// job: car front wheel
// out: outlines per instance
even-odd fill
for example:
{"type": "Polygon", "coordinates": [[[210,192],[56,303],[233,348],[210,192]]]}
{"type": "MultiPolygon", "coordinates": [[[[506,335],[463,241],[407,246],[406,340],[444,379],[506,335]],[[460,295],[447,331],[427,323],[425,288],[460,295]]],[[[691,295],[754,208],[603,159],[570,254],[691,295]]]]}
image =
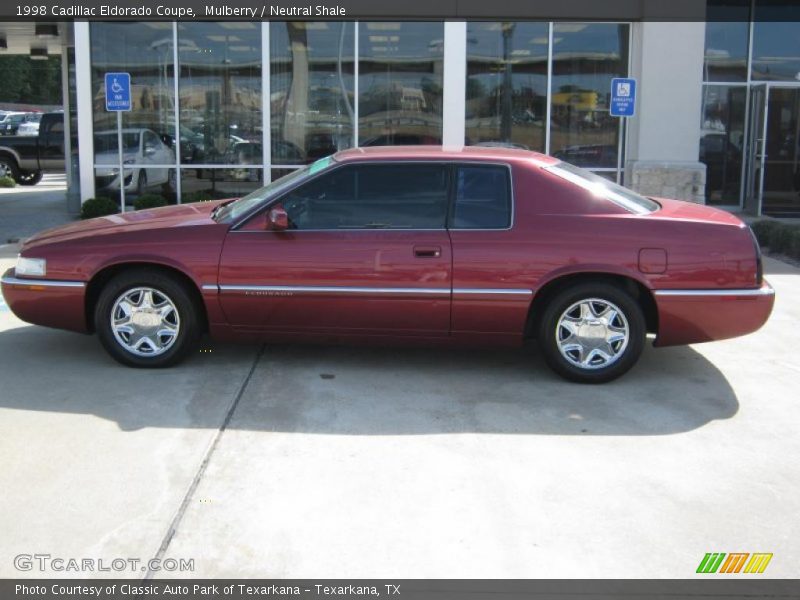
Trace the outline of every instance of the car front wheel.
{"type": "Polygon", "coordinates": [[[637,301],[624,291],[612,285],[603,283],[588,283],[574,286],[561,291],[550,301],[543,314],[538,333],[538,340],[547,363],[555,372],[569,380],[582,383],[601,383],[611,381],[628,371],[637,361],[643,349],[646,336],[646,326],[643,312],[637,301]]]}
{"type": "Polygon", "coordinates": [[[95,311],[95,326],[102,344],[112,357],[124,365],[136,367],[166,367],[178,363],[195,347],[201,331],[197,307],[185,286],[165,273],[149,269],[137,269],[125,272],[113,278],[101,291],[95,311]]]}

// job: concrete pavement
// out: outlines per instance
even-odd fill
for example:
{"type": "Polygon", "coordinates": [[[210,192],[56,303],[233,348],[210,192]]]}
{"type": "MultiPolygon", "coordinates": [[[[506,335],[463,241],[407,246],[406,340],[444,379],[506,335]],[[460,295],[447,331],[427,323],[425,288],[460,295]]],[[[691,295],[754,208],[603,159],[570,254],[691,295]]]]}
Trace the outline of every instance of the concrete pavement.
{"type": "MultiPolygon", "coordinates": [[[[767,258],[766,270],[778,293],[775,314],[763,330],[746,338],[684,348],[647,349],[640,364],[623,379],[601,387],[565,383],[548,371],[536,351],[459,351],[323,347],[207,345],[183,366],[165,371],[126,370],[106,356],[95,338],[28,326],[0,307],[0,456],[0,577],[41,576],[39,571],[18,572],[12,560],[20,553],[46,552],[59,557],[194,558],[195,571],[168,576],[238,577],[692,577],[705,552],[774,552],[765,576],[793,577],[800,559],[800,462],[800,419],[795,415],[800,368],[792,353],[800,309],[800,270],[767,258]]],[[[3,271],[12,261],[0,258],[3,271]]]]}
{"type": "Polygon", "coordinates": [[[34,186],[26,186],[18,185],[13,188],[0,188],[0,246],[18,239],[23,239],[41,230],[57,226],[70,221],[76,218],[68,213],[66,201],[66,176],[62,174],[46,174],[40,183],[34,186]]]}

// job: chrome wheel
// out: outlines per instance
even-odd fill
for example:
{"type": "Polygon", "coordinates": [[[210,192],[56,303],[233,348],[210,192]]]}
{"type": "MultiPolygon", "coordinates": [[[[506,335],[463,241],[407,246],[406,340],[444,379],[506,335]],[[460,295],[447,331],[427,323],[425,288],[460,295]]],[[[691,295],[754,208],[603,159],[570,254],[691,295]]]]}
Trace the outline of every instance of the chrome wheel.
{"type": "Polygon", "coordinates": [[[8,163],[4,160],[0,160],[0,177],[12,177],[13,179],[14,174],[12,169],[8,163]]]}
{"type": "Polygon", "coordinates": [[[111,309],[111,329],[116,340],[125,350],[137,356],[148,357],[161,355],[171,348],[177,339],[180,329],[180,318],[175,304],[165,293],[150,287],[138,287],[128,290],[118,297],[111,309]]]}
{"type": "Polygon", "coordinates": [[[563,312],[557,323],[555,335],[558,348],[562,356],[571,364],[582,369],[593,370],[607,367],[615,363],[622,357],[630,339],[630,328],[625,315],[614,303],[598,298],[587,298],[574,303],[563,312]]]}

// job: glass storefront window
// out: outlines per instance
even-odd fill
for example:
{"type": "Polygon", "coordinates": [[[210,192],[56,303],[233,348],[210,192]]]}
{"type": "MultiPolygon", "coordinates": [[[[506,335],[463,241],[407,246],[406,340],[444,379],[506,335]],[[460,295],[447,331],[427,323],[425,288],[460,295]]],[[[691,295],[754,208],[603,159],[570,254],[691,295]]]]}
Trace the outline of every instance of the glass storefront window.
{"type": "Polygon", "coordinates": [[[442,139],[442,107],[444,24],[440,22],[369,22],[359,24],[359,146],[440,144],[442,139]]]}
{"type": "MultiPolygon", "coordinates": [[[[756,21],[753,26],[753,49],[751,78],[755,81],[783,81],[800,82],[800,22],[780,22],[756,21]]],[[[757,3],[755,12],[757,19],[759,15],[759,7],[757,3]]],[[[771,15],[780,11],[772,11],[771,15]]]]}
{"type": "Polygon", "coordinates": [[[706,164],[706,201],[710,204],[734,205],[739,203],[742,169],[747,87],[742,86],[707,85],[703,87],[702,118],[702,135],[700,141],[699,160],[706,164]]]}
{"type": "MultiPolygon", "coordinates": [[[[261,30],[258,24],[246,22],[195,22],[191,23],[179,22],[178,27],[180,133],[181,164],[262,164],[261,30]]],[[[174,137],[174,126],[169,126],[167,133],[174,137]]]]}
{"type": "Polygon", "coordinates": [[[751,0],[709,0],[707,4],[707,18],[705,40],[704,66],[703,81],[717,81],[728,82],[747,81],[747,71],[749,26],[751,0]]]}
{"type": "Polygon", "coordinates": [[[182,202],[186,203],[228,198],[241,197],[263,186],[263,170],[259,168],[251,168],[235,166],[224,168],[210,168],[182,169],[181,184],[182,202]]]}
{"type": "Polygon", "coordinates": [[[173,199],[176,188],[176,159],[172,138],[175,116],[173,42],[172,24],[164,22],[125,23],[92,22],[91,27],[92,68],[95,181],[96,194],[117,198],[122,187],[126,194],[134,196],[154,192],[173,199]],[[104,76],[106,72],[128,72],[131,76],[132,111],[122,113],[124,176],[119,175],[119,159],[117,137],[117,114],[105,111],[105,97],[104,76]]]}
{"type": "Polygon", "coordinates": [[[355,105],[353,78],[354,64],[354,24],[331,22],[274,22],[270,24],[271,158],[273,165],[301,165],[352,146],[355,105]]]}
{"type": "Polygon", "coordinates": [[[507,22],[469,23],[467,33],[466,135],[466,144],[505,143],[540,152],[545,151],[545,129],[547,86],[547,65],[549,28],[547,23],[507,22]]]}
{"type": "Polygon", "coordinates": [[[91,22],[90,28],[92,55],[93,121],[95,134],[116,130],[116,113],[105,111],[104,76],[105,72],[128,72],[131,76],[132,111],[122,113],[123,128],[134,130],[148,129],[160,136],[167,135],[174,127],[174,71],[172,22],[158,22],[131,23],[123,22],[91,22]]]}
{"type": "Polygon", "coordinates": [[[629,26],[621,24],[596,24],[563,23],[554,25],[551,95],[551,132],[550,151],[552,155],[579,166],[608,168],[616,166],[620,119],[609,115],[610,84],[613,78],[626,76],[628,72],[628,52],[629,26]]]}

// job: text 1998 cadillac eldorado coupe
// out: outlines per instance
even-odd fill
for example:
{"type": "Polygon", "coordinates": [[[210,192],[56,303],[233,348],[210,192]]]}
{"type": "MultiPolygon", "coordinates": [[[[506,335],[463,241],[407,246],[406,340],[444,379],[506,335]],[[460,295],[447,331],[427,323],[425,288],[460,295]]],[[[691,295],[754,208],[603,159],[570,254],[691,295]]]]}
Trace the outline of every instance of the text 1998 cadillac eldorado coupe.
{"type": "Polygon", "coordinates": [[[191,350],[204,330],[217,340],[315,341],[376,340],[395,342],[520,345],[527,338],[536,338],[549,365],[563,377],[582,382],[604,382],[623,374],[636,363],[649,332],[658,346],[703,342],[747,334],[763,326],[773,308],[774,291],[763,279],[759,248],[750,230],[735,216],[713,208],[672,200],[646,198],[557,159],[521,150],[498,148],[387,147],[350,150],[322,159],[238,200],[167,207],[99,218],[46,231],[24,242],[17,265],[2,277],[2,292],[13,313],[29,323],[97,334],[110,355],[125,365],[161,367],[174,364],[191,350]]]}

